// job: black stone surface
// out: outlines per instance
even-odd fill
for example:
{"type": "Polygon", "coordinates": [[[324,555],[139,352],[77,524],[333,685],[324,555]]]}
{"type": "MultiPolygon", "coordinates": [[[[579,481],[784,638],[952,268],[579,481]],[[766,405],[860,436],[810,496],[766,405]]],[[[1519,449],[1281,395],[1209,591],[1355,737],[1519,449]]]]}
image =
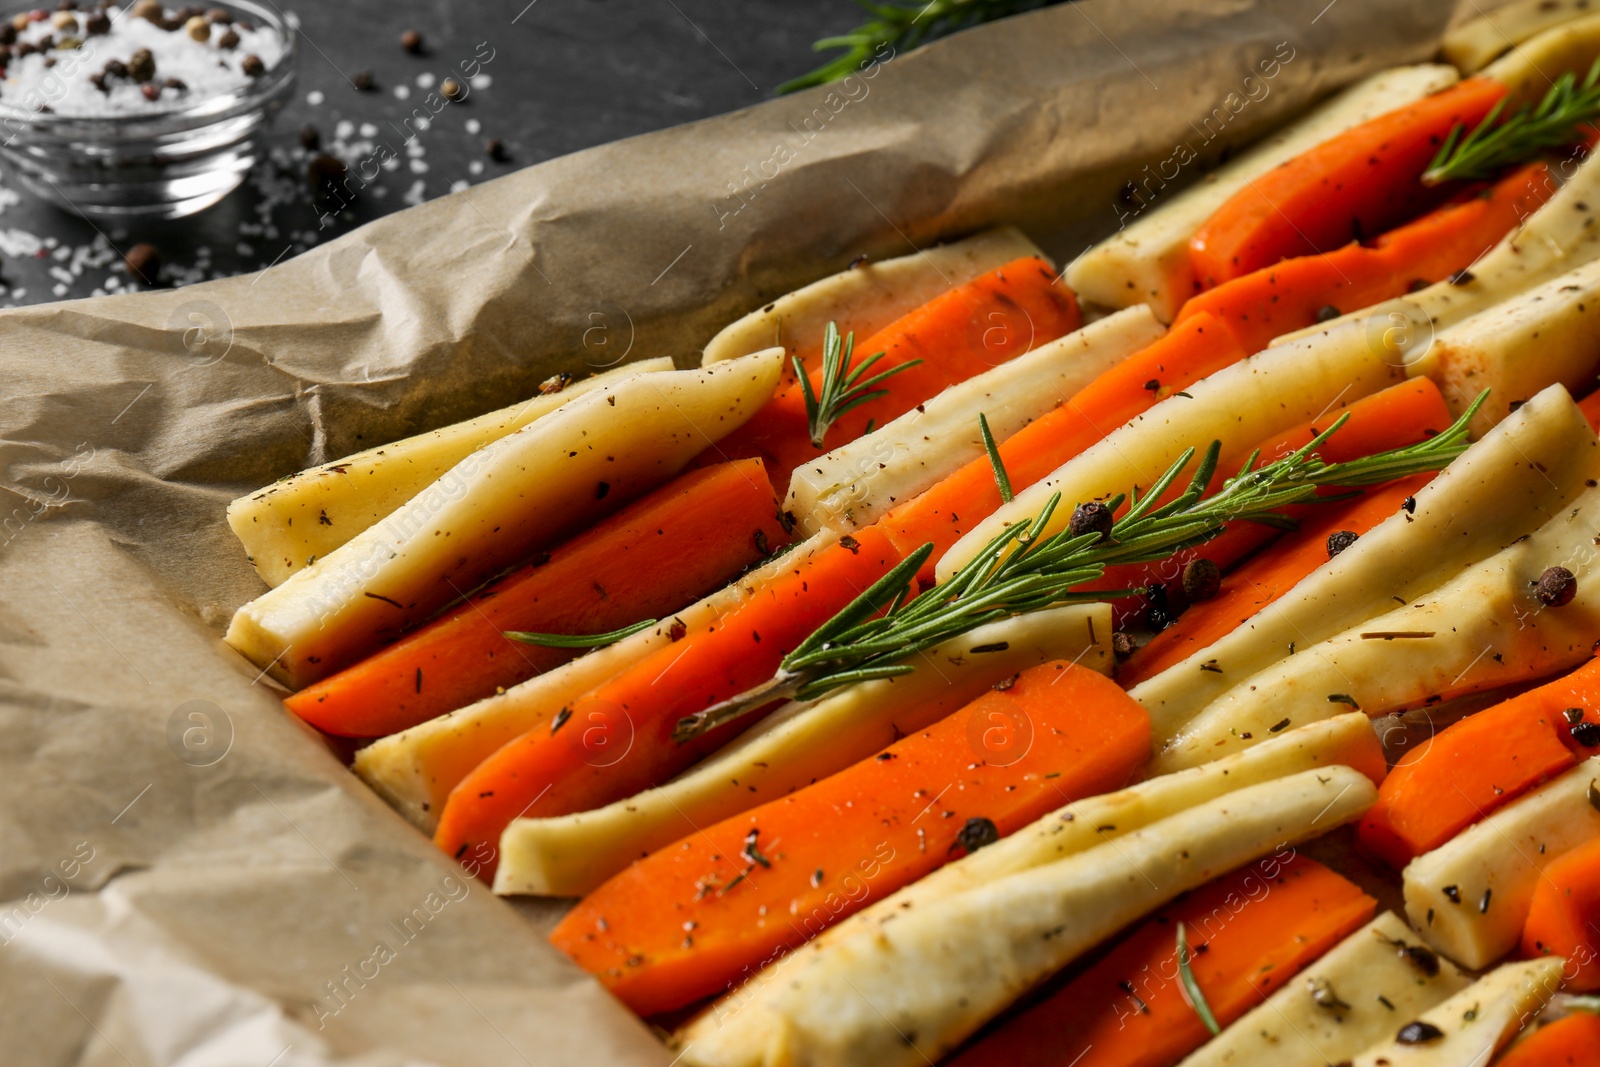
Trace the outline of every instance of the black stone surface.
{"type": "Polygon", "coordinates": [[[138,242],[154,243],[164,255],[163,284],[180,284],[257,270],[415,200],[445,195],[458,182],[475,183],[582,148],[732,110],[770,97],[775,86],[816,66],[811,41],[856,26],[864,13],[849,0],[532,0],[298,0],[271,0],[300,19],[298,85],[270,135],[272,154],[240,189],[198,216],[167,222],[94,224],[32,198],[0,172],[0,306],[89,296],[108,287],[138,287],[123,268],[121,254],[138,242]],[[393,153],[399,161],[331,220],[315,208],[298,131],[308,122],[319,129],[325,150],[353,165],[393,153]],[[463,62],[490,49],[494,57],[481,67],[490,80],[447,107],[407,145],[405,122],[429,90],[418,84],[419,75],[443,79],[463,62]],[[409,28],[423,34],[424,54],[409,54],[399,41],[409,28]],[[491,160],[485,144],[496,137],[504,143],[508,161],[491,160]],[[375,87],[366,93],[354,87],[359,71],[370,71],[375,87]]]}

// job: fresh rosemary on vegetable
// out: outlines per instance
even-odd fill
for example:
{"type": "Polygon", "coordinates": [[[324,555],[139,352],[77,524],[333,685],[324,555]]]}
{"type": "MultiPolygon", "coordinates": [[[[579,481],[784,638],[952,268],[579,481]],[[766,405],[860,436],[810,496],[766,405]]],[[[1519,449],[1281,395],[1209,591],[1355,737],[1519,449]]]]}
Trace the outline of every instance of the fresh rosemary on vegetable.
{"type": "Polygon", "coordinates": [[[1580,138],[1579,127],[1600,117],[1600,60],[1596,60],[1580,85],[1571,71],[1560,77],[1536,107],[1525,105],[1502,123],[1503,98],[1469,134],[1461,124],[1456,125],[1421,178],[1425,184],[1434,185],[1450,180],[1491,178],[1504,167],[1529,160],[1545,149],[1569,145],[1580,138]]]}
{"type": "Polygon", "coordinates": [[[1187,941],[1186,924],[1180,921],[1176,928],[1177,961],[1182,987],[1191,1006],[1213,1036],[1220,1034],[1221,1029],[1193,973],[1191,963],[1191,952],[1187,941]]]}
{"type": "MultiPolygon", "coordinates": [[[[1071,528],[1043,536],[1062,499],[1055,493],[1033,519],[1016,523],[997,536],[945,582],[913,596],[916,576],[935,548],[930,542],[913,552],[788,654],[772,681],[680,720],[673,735],[680,743],[784,696],[809,701],[845,685],[911,673],[916,667],[907,661],[918,653],[991,622],[1065,603],[1134,595],[1142,590],[1088,590],[1081,587],[1102,577],[1109,566],[1155,561],[1212,539],[1237,520],[1294,528],[1283,507],[1315,501],[1321,488],[1371,486],[1414,473],[1441,469],[1468,447],[1468,424],[1488,395],[1485,390],[1450,428],[1423,442],[1341,463],[1325,464],[1315,451],[1345,424],[1348,414],[1293,454],[1256,469],[1257,452],[1213,496],[1206,495],[1217,468],[1221,443],[1213,442],[1203,454],[1186,489],[1166,505],[1155,506],[1196,456],[1190,447],[1141,497],[1136,491],[1127,512],[1112,525],[1109,537],[1097,529],[1075,534],[1071,528]]],[[[1120,495],[1104,502],[1113,513],[1125,500],[1120,495]]]]}
{"type": "Polygon", "coordinates": [[[504,636],[517,642],[546,647],[576,649],[598,648],[613,644],[656,625],[658,620],[647,619],[607,633],[588,635],[570,635],[517,631],[503,631],[504,636]]]}
{"type": "Polygon", "coordinates": [[[879,352],[852,366],[854,338],[853,331],[841,340],[836,323],[830,321],[824,331],[822,374],[820,394],[813,389],[808,375],[798,357],[794,357],[793,365],[803,392],[811,443],[821,449],[827,431],[836,420],[856,407],[887,395],[889,390],[873,388],[887,379],[922,362],[918,359],[909,360],[863,380],[863,376],[885,353],[879,352]]]}
{"type": "Polygon", "coordinates": [[[1010,503],[1014,498],[1012,486],[996,444],[984,414],[979,414],[979,427],[983,444],[993,470],[1000,497],[1004,503],[1010,503]]]}
{"type": "Polygon", "coordinates": [[[1019,12],[1045,6],[1057,0],[878,0],[856,0],[873,18],[845,34],[821,39],[814,43],[813,51],[845,50],[813,71],[779,86],[774,93],[780,95],[838,80],[901,51],[909,50],[930,39],[1019,12]]]}

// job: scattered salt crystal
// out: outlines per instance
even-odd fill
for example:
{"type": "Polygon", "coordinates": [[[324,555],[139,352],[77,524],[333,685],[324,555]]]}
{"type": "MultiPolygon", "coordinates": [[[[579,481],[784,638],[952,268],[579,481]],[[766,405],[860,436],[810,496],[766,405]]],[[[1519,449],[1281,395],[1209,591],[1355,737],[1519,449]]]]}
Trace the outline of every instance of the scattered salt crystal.
{"type": "Polygon", "coordinates": [[[481,131],[481,124],[477,118],[469,118],[464,125],[464,129],[468,134],[475,135],[481,131]]]}
{"type": "Polygon", "coordinates": [[[425,183],[419,177],[408,190],[403,199],[406,204],[413,206],[422,203],[425,197],[425,183]]]}
{"type": "Polygon", "coordinates": [[[306,100],[307,104],[313,107],[319,107],[325,100],[325,94],[320,90],[313,90],[306,95],[306,100]]]}
{"type": "Polygon", "coordinates": [[[335,127],[335,138],[338,140],[346,140],[354,133],[355,127],[354,123],[348,120],[340,120],[335,127]]]}
{"type": "Polygon", "coordinates": [[[402,100],[408,99],[410,95],[410,91],[409,87],[403,84],[398,84],[393,88],[393,93],[396,98],[402,100]]]}
{"type": "Polygon", "coordinates": [[[485,167],[481,160],[474,160],[469,163],[468,168],[469,173],[473,175],[479,175],[484,171],[485,167]]]}
{"type": "Polygon", "coordinates": [[[456,193],[470,188],[470,184],[467,180],[458,179],[451,182],[450,189],[450,193],[456,193]]]}
{"type": "Polygon", "coordinates": [[[492,84],[492,77],[487,74],[480,74],[471,78],[470,81],[472,88],[483,90],[489,89],[492,84]]]}
{"type": "Polygon", "coordinates": [[[420,174],[427,173],[428,169],[428,165],[421,159],[412,159],[409,164],[410,171],[415,174],[420,174]]]}
{"type": "Polygon", "coordinates": [[[437,81],[435,77],[432,73],[424,72],[417,75],[415,82],[417,87],[425,90],[433,87],[437,81]]]}
{"type": "Polygon", "coordinates": [[[371,139],[377,136],[379,129],[377,125],[373,123],[362,123],[359,130],[360,134],[363,138],[371,139]]]}
{"type": "Polygon", "coordinates": [[[65,297],[70,289],[67,284],[57,284],[52,289],[53,295],[58,298],[65,297]]]}

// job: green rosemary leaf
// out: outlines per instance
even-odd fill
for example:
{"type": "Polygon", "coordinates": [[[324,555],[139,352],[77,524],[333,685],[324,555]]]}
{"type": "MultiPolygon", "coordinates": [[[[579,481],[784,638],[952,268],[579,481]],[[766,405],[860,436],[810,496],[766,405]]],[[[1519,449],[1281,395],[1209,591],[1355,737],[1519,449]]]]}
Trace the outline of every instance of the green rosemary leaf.
{"type": "Polygon", "coordinates": [[[1208,1030],[1214,1036],[1220,1034],[1221,1029],[1193,973],[1191,962],[1191,954],[1187,939],[1186,926],[1181,920],[1177,925],[1176,939],[1178,968],[1182,986],[1188,1001],[1208,1030]]]}
{"type": "Polygon", "coordinates": [[[821,448],[828,429],[840,417],[859,406],[887,395],[888,390],[873,388],[889,378],[920,363],[921,359],[909,360],[863,380],[863,375],[884,355],[881,351],[852,366],[854,334],[850,333],[841,340],[836,323],[830,321],[824,329],[821,388],[813,388],[810,379],[798,357],[792,357],[794,369],[800,383],[807,413],[810,439],[814,447],[821,448]]]}
{"type": "Polygon", "coordinates": [[[1014,499],[1012,485],[984,414],[980,413],[979,418],[980,435],[991,465],[1002,502],[1009,503],[1014,499]]]}
{"type": "Polygon", "coordinates": [[[570,635],[517,631],[504,631],[504,636],[517,642],[545,647],[573,649],[605,647],[656,625],[658,620],[647,619],[608,633],[587,635],[570,635]]]}
{"type": "Polygon", "coordinates": [[[1600,60],[1596,60],[1580,85],[1570,71],[1559,78],[1536,107],[1525,106],[1503,121],[1504,99],[1469,133],[1459,123],[1447,138],[1421,178],[1425,184],[1434,185],[1453,180],[1490,179],[1506,167],[1533,159],[1542,151],[1571,144],[1580,138],[1580,127],[1600,117],[1600,60]]]}

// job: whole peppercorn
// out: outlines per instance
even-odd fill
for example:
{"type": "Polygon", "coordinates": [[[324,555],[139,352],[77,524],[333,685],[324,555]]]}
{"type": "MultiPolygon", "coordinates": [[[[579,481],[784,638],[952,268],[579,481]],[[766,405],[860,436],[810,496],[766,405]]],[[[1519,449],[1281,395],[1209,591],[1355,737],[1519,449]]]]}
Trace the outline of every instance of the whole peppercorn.
{"type": "Polygon", "coordinates": [[[440,91],[447,101],[458,102],[465,98],[467,91],[461,82],[453,78],[445,78],[440,85],[440,91]]]}
{"type": "Polygon", "coordinates": [[[9,63],[12,57],[12,48],[7,45],[0,45],[0,68],[9,63]]]}
{"type": "Polygon", "coordinates": [[[496,162],[507,162],[510,157],[509,152],[502,140],[498,138],[488,140],[485,146],[486,152],[490,159],[496,162]]]}
{"type": "Polygon", "coordinates": [[[155,246],[147,243],[139,243],[129,249],[125,257],[125,265],[129,273],[147,285],[158,285],[162,264],[162,254],[155,246]]]}
{"type": "Polygon", "coordinates": [[[1561,607],[1571,602],[1577,593],[1577,579],[1570,570],[1559,566],[1552,566],[1544,571],[1536,583],[1535,596],[1543,605],[1551,607],[1561,607]]]}
{"type": "Polygon", "coordinates": [[[1590,748],[1600,747],[1600,724],[1587,721],[1582,721],[1569,725],[1569,732],[1574,741],[1583,747],[1590,748]]]}
{"type": "Polygon", "coordinates": [[[16,45],[14,53],[16,57],[21,58],[34,54],[39,51],[37,45],[32,42],[25,41],[16,45]]]}
{"type": "Polygon", "coordinates": [[[1445,1035],[1440,1028],[1426,1021],[1419,1020],[1408,1023],[1399,1030],[1396,1037],[1396,1042],[1403,1045],[1414,1045],[1430,1043],[1443,1039],[1445,1035]]]}
{"type": "Polygon", "coordinates": [[[8,45],[15,44],[17,37],[17,28],[9,22],[0,22],[0,43],[8,45]]]}
{"type": "Polygon", "coordinates": [[[211,23],[221,25],[231,25],[234,21],[232,13],[225,8],[215,7],[208,10],[204,15],[211,23]]]}
{"type": "Polygon", "coordinates": [[[307,181],[313,196],[320,197],[327,195],[343,182],[346,174],[345,164],[334,156],[319,153],[308,162],[306,171],[307,181]]]}
{"type": "Polygon", "coordinates": [[[321,139],[320,132],[315,125],[307,123],[299,130],[299,139],[302,147],[311,152],[317,151],[321,145],[321,139]]]}
{"type": "Polygon", "coordinates": [[[155,102],[159,99],[162,89],[161,85],[153,82],[147,82],[141,86],[141,93],[147,101],[155,102]]]}
{"type": "Polygon", "coordinates": [[[1215,562],[1202,557],[1189,561],[1185,566],[1182,573],[1181,582],[1186,597],[1192,602],[1204,601],[1214,598],[1220,590],[1221,575],[1220,570],[1215,562]]]}
{"type": "Polygon", "coordinates": [[[90,36],[103,35],[109,33],[111,26],[110,18],[104,12],[96,11],[87,15],[84,21],[84,27],[86,34],[90,36]]]}
{"type": "Polygon", "coordinates": [[[224,31],[217,39],[217,44],[220,49],[227,50],[232,50],[236,48],[240,42],[239,34],[231,28],[224,31]]]}
{"type": "Polygon", "coordinates": [[[104,72],[107,76],[114,77],[126,77],[130,74],[127,65],[120,60],[114,59],[108,59],[105,64],[104,68],[104,72]]]}
{"type": "Polygon", "coordinates": [[[130,58],[126,67],[128,75],[136,82],[142,83],[150,81],[154,76],[156,68],[154,57],[150,50],[141,48],[135,51],[130,58]]]}
{"type": "Polygon", "coordinates": [[[59,30],[66,32],[76,32],[79,28],[79,23],[76,17],[70,10],[58,10],[51,17],[52,24],[59,30]]]}
{"type": "Polygon", "coordinates": [[[259,77],[264,74],[266,69],[263,60],[257,55],[253,53],[245,55],[241,62],[241,69],[244,74],[252,78],[259,77]]]}
{"type": "Polygon", "coordinates": [[[352,84],[358,91],[365,92],[373,91],[376,87],[374,77],[370,70],[361,70],[354,73],[351,77],[352,84]]]}
{"type": "Polygon", "coordinates": [[[166,17],[161,0],[137,0],[130,12],[133,17],[146,19],[155,22],[161,21],[166,17]]]}
{"type": "Polygon", "coordinates": [[[25,30],[31,21],[26,13],[22,13],[12,17],[10,24],[14,32],[25,30]]]}
{"type": "Polygon", "coordinates": [[[1326,542],[1327,553],[1330,559],[1338,555],[1356,542],[1359,537],[1354,531],[1342,530],[1333,533],[1328,536],[1326,542]]]}
{"type": "Polygon", "coordinates": [[[163,88],[177,92],[185,92],[188,88],[187,84],[182,80],[177,78],[168,78],[163,83],[163,88]]]}
{"type": "Polygon", "coordinates": [[[1339,318],[1342,314],[1339,308],[1332,305],[1324,305],[1315,313],[1315,321],[1320,324],[1339,318]]]}
{"type": "Polygon", "coordinates": [[[418,55],[422,54],[424,50],[424,42],[421,34],[415,30],[407,30],[401,35],[400,42],[404,50],[411,54],[418,55]]]}
{"type": "Polygon", "coordinates": [[[1183,606],[1181,602],[1181,586],[1174,590],[1163,582],[1149,582],[1146,587],[1146,596],[1147,606],[1145,614],[1145,622],[1152,630],[1159,631],[1163,630],[1172,624],[1182,612],[1183,606]]]}
{"type": "Polygon", "coordinates": [[[1117,631],[1112,634],[1112,649],[1115,656],[1120,659],[1131,656],[1136,649],[1135,643],[1132,637],[1125,632],[1117,631]]]}
{"type": "Polygon", "coordinates": [[[199,42],[208,41],[211,33],[211,23],[202,15],[195,15],[185,21],[184,28],[187,34],[193,39],[199,42]]]}
{"type": "Polygon", "coordinates": [[[974,817],[968,819],[958,834],[956,844],[969,854],[998,841],[1000,836],[996,824],[988,818],[974,817]]]}
{"type": "Polygon", "coordinates": [[[1074,537],[1092,533],[1098,533],[1101,540],[1105,540],[1109,535],[1114,523],[1114,517],[1111,509],[1101,502],[1092,501],[1078,504],[1074,509],[1069,522],[1069,531],[1074,537]]]}

